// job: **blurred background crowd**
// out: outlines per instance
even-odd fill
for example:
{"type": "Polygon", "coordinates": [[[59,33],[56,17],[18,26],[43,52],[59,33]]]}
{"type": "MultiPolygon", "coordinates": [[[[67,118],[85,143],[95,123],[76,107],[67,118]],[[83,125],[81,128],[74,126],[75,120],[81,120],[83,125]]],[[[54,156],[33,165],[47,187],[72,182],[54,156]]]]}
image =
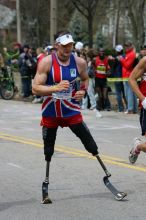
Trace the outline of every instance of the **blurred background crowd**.
{"type": "MultiPolygon", "coordinates": [[[[81,105],[81,109],[83,110],[87,109],[94,110],[96,109],[96,117],[102,117],[101,111],[105,110],[109,111],[113,109],[113,102],[112,104],[109,96],[111,93],[115,94],[115,99],[118,112],[124,112],[127,114],[134,114],[138,112],[138,102],[137,98],[129,86],[128,79],[133,69],[137,64],[142,57],[146,55],[146,45],[141,46],[140,51],[137,51],[131,41],[127,41],[124,45],[120,44],[116,45],[113,50],[109,50],[102,47],[97,49],[93,48],[89,48],[81,41],[79,41],[74,44],[73,52],[75,56],[79,56],[86,60],[88,68],[87,69],[89,77],[89,85],[88,90],[86,95],[83,99],[81,105]]],[[[41,47],[35,48],[32,47],[28,44],[20,45],[22,44],[15,42],[17,43],[13,43],[11,48],[4,47],[0,54],[0,68],[5,68],[9,66],[16,71],[19,75],[21,79],[21,88],[19,92],[18,90],[19,96],[23,99],[28,99],[32,101],[32,103],[41,103],[43,98],[38,96],[33,96],[31,89],[32,82],[34,77],[36,73],[38,63],[46,56],[56,51],[55,45],[46,44],[41,47]]]]}

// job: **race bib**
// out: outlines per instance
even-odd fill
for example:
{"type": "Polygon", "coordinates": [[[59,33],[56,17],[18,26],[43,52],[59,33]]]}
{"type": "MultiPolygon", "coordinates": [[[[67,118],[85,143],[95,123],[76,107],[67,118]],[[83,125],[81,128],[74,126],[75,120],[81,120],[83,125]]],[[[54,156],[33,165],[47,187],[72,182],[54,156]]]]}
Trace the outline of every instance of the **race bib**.
{"type": "Polygon", "coordinates": [[[52,93],[52,97],[55,99],[60,99],[64,100],[62,99],[66,100],[70,100],[72,97],[72,85],[69,85],[71,86],[67,89],[69,90],[65,90],[58,92],[56,92],[52,93]]]}

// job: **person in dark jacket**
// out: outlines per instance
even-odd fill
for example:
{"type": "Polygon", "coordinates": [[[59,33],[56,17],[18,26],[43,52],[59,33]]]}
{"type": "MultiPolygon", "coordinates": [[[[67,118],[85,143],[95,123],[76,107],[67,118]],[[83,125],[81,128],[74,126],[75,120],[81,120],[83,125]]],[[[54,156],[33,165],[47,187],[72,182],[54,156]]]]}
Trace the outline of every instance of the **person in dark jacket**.
{"type": "Polygon", "coordinates": [[[115,50],[116,54],[114,58],[115,59],[112,59],[111,76],[115,78],[114,86],[115,86],[116,97],[117,101],[118,109],[119,112],[124,112],[125,108],[127,108],[127,103],[125,95],[123,82],[122,79],[122,66],[118,59],[119,56],[123,56],[124,58],[123,50],[123,46],[121,45],[116,45],[115,50]]]}
{"type": "Polygon", "coordinates": [[[20,72],[21,76],[22,88],[22,96],[25,98],[30,96],[31,94],[31,78],[30,69],[32,65],[30,56],[28,52],[29,50],[29,45],[24,45],[23,48],[23,53],[20,54],[18,62],[20,72]]]}

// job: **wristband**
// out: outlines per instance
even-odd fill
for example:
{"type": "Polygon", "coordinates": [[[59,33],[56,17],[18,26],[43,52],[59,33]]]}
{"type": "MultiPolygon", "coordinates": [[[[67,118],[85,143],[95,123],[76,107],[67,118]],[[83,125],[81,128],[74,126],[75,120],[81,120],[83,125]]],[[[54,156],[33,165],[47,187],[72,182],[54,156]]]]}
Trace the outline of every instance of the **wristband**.
{"type": "Polygon", "coordinates": [[[87,92],[87,88],[80,88],[80,90],[82,90],[86,92],[87,92]]]}
{"type": "Polygon", "coordinates": [[[141,102],[144,109],[146,109],[146,96],[142,102],[141,102]]]}
{"type": "Polygon", "coordinates": [[[87,92],[87,88],[88,89],[86,85],[84,84],[86,83],[82,83],[80,86],[80,90],[85,90],[83,91],[87,92]]]}

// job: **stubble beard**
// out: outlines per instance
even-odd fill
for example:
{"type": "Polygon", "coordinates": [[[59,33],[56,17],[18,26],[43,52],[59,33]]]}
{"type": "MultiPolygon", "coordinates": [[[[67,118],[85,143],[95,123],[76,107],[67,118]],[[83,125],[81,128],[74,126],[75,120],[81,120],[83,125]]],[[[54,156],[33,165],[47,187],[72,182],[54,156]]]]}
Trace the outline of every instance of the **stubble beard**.
{"type": "Polygon", "coordinates": [[[58,55],[58,59],[62,62],[67,62],[69,59],[70,57],[70,53],[69,55],[65,55],[61,53],[56,54],[58,55]]]}

